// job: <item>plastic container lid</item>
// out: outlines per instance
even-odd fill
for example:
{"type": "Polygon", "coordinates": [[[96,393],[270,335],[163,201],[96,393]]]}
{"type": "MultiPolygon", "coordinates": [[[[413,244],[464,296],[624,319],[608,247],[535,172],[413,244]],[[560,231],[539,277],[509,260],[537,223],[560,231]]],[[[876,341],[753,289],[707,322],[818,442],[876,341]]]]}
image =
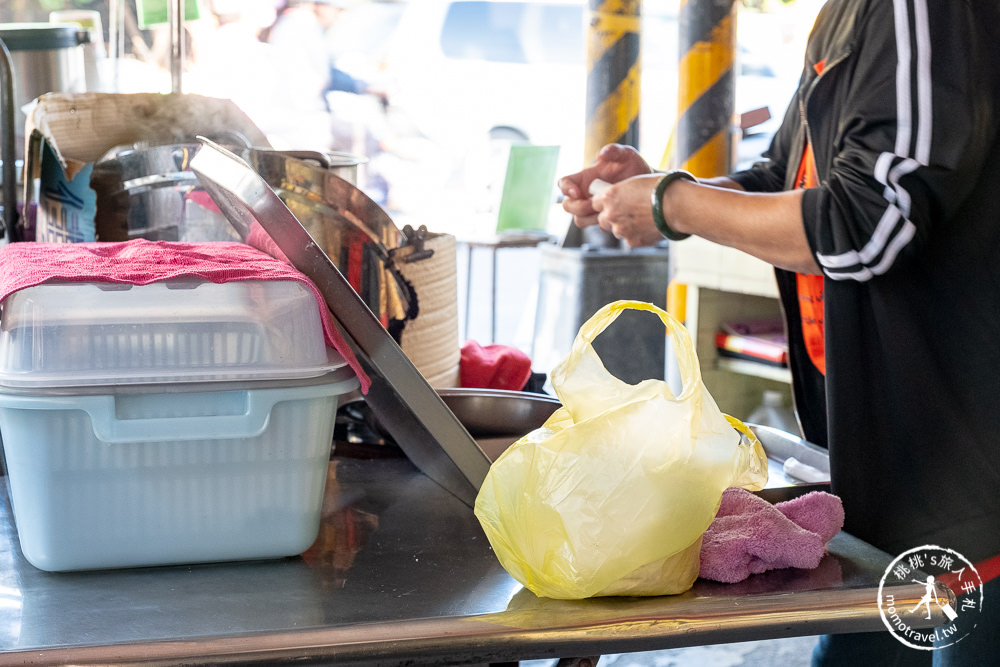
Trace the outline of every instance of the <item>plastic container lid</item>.
{"type": "Polygon", "coordinates": [[[351,373],[341,355],[327,348],[315,296],[305,285],[294,281],[238,281],[219,284],[186,278],[140,286],[92,282],[47,283],[15,292],[4,301],[0,323],[0,393],[65,393],[65,389],[118,385],[278,380],[316,378],[335,372],[351,373]]]}

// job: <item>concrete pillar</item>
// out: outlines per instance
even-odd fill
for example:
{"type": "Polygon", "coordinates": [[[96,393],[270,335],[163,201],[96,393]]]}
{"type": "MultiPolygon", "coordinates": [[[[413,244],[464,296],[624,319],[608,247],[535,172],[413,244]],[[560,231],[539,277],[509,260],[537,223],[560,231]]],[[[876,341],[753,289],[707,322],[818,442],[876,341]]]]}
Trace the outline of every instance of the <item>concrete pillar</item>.
{"type": "Polygon", "coordinates": [[[592,164],[601,147],[609,143],[620,143],[638,147],[639,133],[638,125],[640,101],[640,14],[641,0],[589,0],[589,27],[587,37],[587,62],[588,68],[586,113],[585,164],[592,164]]]}

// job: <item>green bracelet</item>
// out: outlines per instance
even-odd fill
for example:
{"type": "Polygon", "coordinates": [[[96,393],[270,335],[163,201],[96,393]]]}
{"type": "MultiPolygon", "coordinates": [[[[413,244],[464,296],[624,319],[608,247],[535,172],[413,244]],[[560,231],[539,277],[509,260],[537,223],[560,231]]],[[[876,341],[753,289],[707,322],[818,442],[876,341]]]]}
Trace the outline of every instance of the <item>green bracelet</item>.
{"type": "Polygon", "coordinates": [[[691,234],[677,232],[669,226],[663,214],[662,199],[667,187],[675,181],[681,179],[697,182],[696,178],[691,173],[678,169],[667,172],[659,181],[652,195],[652,212],[655,225],[664,237],[672,241],[680,241],[688,238],[691,234]]]}

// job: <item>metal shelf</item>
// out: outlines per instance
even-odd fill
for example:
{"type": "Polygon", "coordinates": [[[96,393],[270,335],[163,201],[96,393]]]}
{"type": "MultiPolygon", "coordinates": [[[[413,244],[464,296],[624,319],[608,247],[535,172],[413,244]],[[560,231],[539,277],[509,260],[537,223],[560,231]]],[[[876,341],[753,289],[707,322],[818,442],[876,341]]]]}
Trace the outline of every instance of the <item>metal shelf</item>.
{"type": "Polygon", "coordinates": [[[716,368],[720,370],[787,383],[791,384],[791,374],[789,369],[785,367],[779,367],[747,360],[719,357],[716,361],[716,368]]]}

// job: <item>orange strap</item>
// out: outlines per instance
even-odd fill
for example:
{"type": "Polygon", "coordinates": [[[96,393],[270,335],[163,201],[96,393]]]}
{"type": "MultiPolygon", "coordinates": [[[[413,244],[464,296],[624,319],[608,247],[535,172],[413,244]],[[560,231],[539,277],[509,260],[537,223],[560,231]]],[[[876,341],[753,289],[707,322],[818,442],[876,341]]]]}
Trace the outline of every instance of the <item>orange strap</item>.
{"type": "MultiPolygon", "coordinates": [[[[818,370],[825,375],[824,305],[824,275],[796,274],[799,306],[804,342],[808,355],[818,370]]],[[[811,146],[807,143],[796,180],[797,188],[814,187],[818,182],[815,160],[811,146]]]]}

